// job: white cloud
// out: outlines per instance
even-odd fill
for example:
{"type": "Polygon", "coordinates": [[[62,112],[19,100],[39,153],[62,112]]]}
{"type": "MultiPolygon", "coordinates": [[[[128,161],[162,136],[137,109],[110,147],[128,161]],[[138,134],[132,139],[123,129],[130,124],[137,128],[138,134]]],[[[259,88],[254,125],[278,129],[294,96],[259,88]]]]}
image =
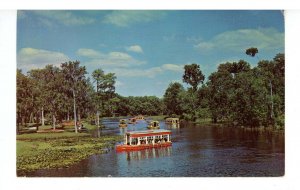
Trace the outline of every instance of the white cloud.
{"type": "Polygon", "coordinates": [[[115,25],[121,27],[126,27],[132,24],[138,23],[151,22],[151,21],[160,19],[165,16],[165,12],[159,11],[141,11],[143,10],[138,11],[134,11],[130,10],[131,11],[113,11],[104,17],[104,18],[103,22],[106,23],[115,25]]]}
{"type": "Polygon", "coordinates": [[[112,60],[119,61],[132,61],[133,59],[130,55],[125,53],[119,52],[111,52],[108,54],[108,58],[112,60]]]}
{"type": "Polygon", "coordinates": [[[143,53],[143,49],[138,45],[134,45],[132,46],[131,46],[124,48],[128,51],[134,52],[137,53],[143,53]]]}
{"type": "Polygon", "coordinates": [[[233,31],[229,31],[219,34],[215,36],[210,40],[201,42],[194,46],[196,48],[203,51],[207,51],[219,49],[225,50],[236,51],[243,51],[247,48],[252,47],[256,47],[260,50],[269,50],[280,49],[284,47],[284,33],[279,32],[272,28],[261,28],[257,29],[241,29],[233,31]]]}
{"type": "Polygon", "coordinates": [[[40,68],[44,68],[46,65],[51,64],[57,66],[59,66],[61,63],[69,61],[70,59],[68,56],[62,53],[58,52],[45,50],[41,49],[27,48],[22,48],[17,54],[17,66],[18,68],[23,70],[24,71],[28,71],[32,69],[40,68]]]}
{"type": "Polygon", "coordinates": [[[163,65],[158,67],[144,68],[113,68],[108,71],[111,72],[116,73],[117,76],[126,77],[144,77],[153,78],[159,75],[169,71],[174,72],[183,72],[183,66],[181,65],[169,64],[165,64],[163,65]]]}
{"type": "Polygon", "coordinates": [[[82,56],[83,56],[90,59],[89,61],[85,62],[85,64],[90,66],[111,67],[126,67],[142,65],[146,63],[145,61],[141,61],[134,58],[128,54],[121,52],[116,52],[102,53],[102,52],[91,49],[80,49],[77,51],[77,55],[82,56]]]}
{"type": "Polygon", "coordinates": [[[99,51],[92,49],[87,49],[83,48],[77,50],[77,55],[82,56],[89,59],[83,63],[88,67],[105,69],[106,72],[110,72],[115,73],[119,77],[145,77],[152,78],[156,76],[165,72],[183,72],[183,65],[173,64],[164,64],[160,66],[148,68],[142,68],[141,66],[145,65],[147,61],[141,61],[136,59],[130,55],[126,53],[120,52],[115,52],[103,53],[99,51]]]}
{"type": "Polygon", "coordinates": [[[153,78],[158,75],[163,73],[163,69],[160,67],[154,67],[146,69],[138,68],[118,68],[110,69],[109,72],[117,73],[116,74],[117,76],[124,77],[144,77],[153,78]]]}
{"type": "Polygon", "coordinates": [[[160,67],[164,70],[167,70],[177,72],[183,72],[183,65],[169,64],[165,64],[160,67]]]}
{"type": "Polygon", "coordinates": [[[195,47],[200,49],[201,50],[212,50],[214,47],[215,49],[215,47],[214,43],[210,42],[200,42],[199,44],[195,45],[195,47]]]}
{"type": "Polygon", "coordinates": [[[103,54],[95,50],[91,49],[82,48],[77,50],[77,55],[86,57],[91,58],[98,58],[102,56],[103,54]]]}
{"type": "MultiPolygon", "coordinates": [[[[83,25],[90,24],[95,22],[95,19],[88,17],[80,16],[76,15],[70,11],[66,11],[58,10],[52,11],[54,10],[48,11],[43,10],[39,11],[33,11],[31,12],[43,18],[41,21],[45,22],[45,19],[50,19],[52,21],[56,21],[60,23],[68,26],[73,25],[83,25]]],[[[47,21],[50,22],[49,20],[47,21]]]]}

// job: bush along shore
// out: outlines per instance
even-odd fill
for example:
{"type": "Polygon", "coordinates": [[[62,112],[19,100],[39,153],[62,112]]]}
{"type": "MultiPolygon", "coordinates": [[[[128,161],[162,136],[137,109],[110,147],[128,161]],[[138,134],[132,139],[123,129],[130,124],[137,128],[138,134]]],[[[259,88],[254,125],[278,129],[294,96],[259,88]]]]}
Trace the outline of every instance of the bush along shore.
{"type": "Polygon", "coordinates": [[[73,164],[94,154],[98,154],[105,153],[110,150],[114,148],[115,143],[121,141],[123,137],[115,135],[116,136],[101,136],[100,138],[92,137],[92,135],[87,133],[77,133],[66,132],[62,133],[37,134],[37,133],[22,135],[17,135],[17,170],[18,176],[22,176],[26,175],[26,172],[41,169],[59,168],[68,167],[73,164]]]}

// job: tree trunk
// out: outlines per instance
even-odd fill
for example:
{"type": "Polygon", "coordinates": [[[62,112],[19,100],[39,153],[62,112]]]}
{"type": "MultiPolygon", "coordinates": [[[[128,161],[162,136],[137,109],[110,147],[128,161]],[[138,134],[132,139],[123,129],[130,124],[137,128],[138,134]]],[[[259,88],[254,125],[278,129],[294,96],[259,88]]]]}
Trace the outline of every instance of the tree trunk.
{"type": "Polygon", "coordinates": [[[97,126],[99,129],[100,125],[100,120],[99,115],[100,115],[98,110],[96,116],[97,114],[97,126]]]}
{"type": "Polygon", "coordinates": [[[270,90],[271,102],[271,119],[273,119],[274,115],[274,110],[273,112],[274,107],[273,102],[273,97],[272,88],[272,84],[270,80],[269,82],[270,86],[270,90]]]}
{"type": "Polygon", "coordinates": [[[213,117],[213,123],[217,123],[217,118],[215,117],[213,117]]]}
{"type": "Polygon", "coordinates": [[[19,117],[20,119],[19,113],[17,113],[17,119],[16,117],[17,122],[16,120],[17,124],[16,131],[18,135],[19,133],[19,128],[20,124],[19,119],[20,121],[19,117]]]}
{"type": "Polygon", "coordinates": [[[25,116],[21,116],[21,125],[24,126],[25,124],[25,116]]]}
{"type": "Polygon", "coordinates": [[[29,119],[29,123],[33,123],[33,117],[34,117],[32,112],[31,111],[29,119]]]}
{"type": "Polygon", "coordinates": [[[53,127],[52,125],[54,131],[55,129],[56,131],[56,121],[55,114],[52,114],[53,124],[52,123],[53,127]]]}
{"type": "Polygon", "coordinates": [[[41,121],[43,127],[45,125],[44,112],[44,108],[42,106],[41,113],[41,121]]]}
{"type": "Polygon", "coordinates": [[[100,114],[98,110],[96,116],[97,114],[97,126],[98,132],[97,130],[98,136],[99,139],[101,135],[101,133],[100,129],[101,131],[100,126],[100,114]]]}
{"type": "Polygon", "coordinates": [[[101,135],[101,130],[98,126],[98,130],[97,133],[99,139],[101,135]]]}
{"type": "Polygon", "coordinates": [[[81,121],[81,117],[80,110],[78,110],[78,121],[81,121]]]}
{"type": "Polygon", "coordinates": [[[74,123],[75,133],[78,133],[77,126],[76,110],[76,100],[75,91],[76,90],[72,89],[73,95],[73,101],[74,115],[74,123]]]}
{"type": "Polygon", "coordinates": [[[68,109],[67,116],[67,121],[71,120],[70,119],[69,111],[68,109]]]}

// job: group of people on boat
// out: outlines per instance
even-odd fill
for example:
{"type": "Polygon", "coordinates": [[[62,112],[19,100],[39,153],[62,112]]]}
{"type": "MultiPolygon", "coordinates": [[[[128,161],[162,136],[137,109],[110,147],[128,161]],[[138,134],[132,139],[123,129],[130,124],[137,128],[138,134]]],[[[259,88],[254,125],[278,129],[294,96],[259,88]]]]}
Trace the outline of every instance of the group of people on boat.
{"type": "Polygon", "coordinates": [[[142,144],[140,145],[147,144],[155,144],[159,143],[158,144],[167,142],[168,140],[168,138],[166,137],[162,138],[158,138],[154,139],[153,138],[151,139],[152,138],[146,139],[142,139],[141,138],[140,143],[138,143],[138,139],[136,138],[133,139],[131,143],[131,144],[129,143],[131,142],[127,142],[127,145],[134,145],[142,144]]]}

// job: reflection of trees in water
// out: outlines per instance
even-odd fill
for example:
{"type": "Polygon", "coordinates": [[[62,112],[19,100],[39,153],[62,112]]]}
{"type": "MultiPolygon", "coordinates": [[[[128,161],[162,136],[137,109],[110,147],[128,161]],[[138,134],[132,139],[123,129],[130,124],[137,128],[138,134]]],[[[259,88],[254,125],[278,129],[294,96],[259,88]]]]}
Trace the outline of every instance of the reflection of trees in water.
{"type": "MultiPolygon", "coordinates": [[[[206,129],[211,131],[212,139],[213,139],[212,143],[216,143],[216,146],[226,148],[234,146],[243,146],[249,148],[259,149],[261,150],[268,151],[269,153],[278,151],[283,153],[284,149],[284,133],[274,131],[274,130],[266,128],[256,128],[226,127],[211,127],[206,129]]],[[[204,135],[207,137],[207,134],[204,135]]]]}
{"type": "Polygon", "coordinates": [[[165,125],[167,129],[179,129],[180,125],[179,123],[166,123],[165,125]]]}
{"type": "Polygon", "coordinates": [[[139,151],[131,151],[127,152],[127,153],[126,157],[128,161],[133,160],[139,160],[155,158],[170,156],[171,156],[172,151],[172,147],[160,147],[162,148],[157,148],[147,149],[139,151]]]}

